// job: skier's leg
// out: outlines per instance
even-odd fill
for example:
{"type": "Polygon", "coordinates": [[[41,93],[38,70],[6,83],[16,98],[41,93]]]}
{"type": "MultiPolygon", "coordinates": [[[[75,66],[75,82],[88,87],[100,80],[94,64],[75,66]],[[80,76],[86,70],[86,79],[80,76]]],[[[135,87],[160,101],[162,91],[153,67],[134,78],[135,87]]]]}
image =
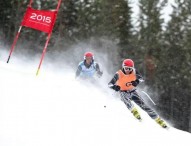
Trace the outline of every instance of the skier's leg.
{"type": "Polygon", "coordinates": [[[147,112],[149,116],[153,119],[160,125],[164,128],[165,128],[167,127],[165,123],[159,116],[155,111],[145,104],[144,100],[142,99],[136,91],[135,91],[131,93],[132,95],[132,100],[138,105],[146,112],[147,112]]]}
{"type": "Polygon", "coordinates": [[[149,116],[153,119],[156,119],[158,116],[158,114],[148,106],[146,105],[144,101],[139,95],[136,91],[134,91],[131,93],[132,99],[133,101],[146,112],[147,112],[149,116]]]}
{"type": "Polygon", "coordinates": [[[131,101],[130,98],[130,97],[129,93],[125,92],[120,92],[120,95],[121,99],[125,104],[129,110],[131,110],[135,107],[134,106],[131,101]]]}
{"type": "Polygon", "coordinates": [[[132,114],[133,112],[134,117],[135,117],[140,120],[141,120],[140,114],[139,114],[137,110],[132,103],[130,99],[131,96],[130,93],[124,92],[120,92],[121,99],[125,104],[127,107],[131,112],[132,114]]]}

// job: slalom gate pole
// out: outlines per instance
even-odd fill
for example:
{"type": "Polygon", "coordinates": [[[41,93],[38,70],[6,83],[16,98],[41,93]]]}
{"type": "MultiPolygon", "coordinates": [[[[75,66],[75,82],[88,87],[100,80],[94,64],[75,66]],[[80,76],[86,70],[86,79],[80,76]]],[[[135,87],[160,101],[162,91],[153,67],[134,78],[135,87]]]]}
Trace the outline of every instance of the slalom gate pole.
{"type": "MultiPolygon", "coordinates": [[[[8,64],[11,57],[13,51],[17,42],[18,38],[19,38],[22,27],[22,26],[21,24],[15,38],[14,39],[13,43],[11,47],[9,55],[7,61],[8,64]]],[[[33,0],[30,0],[28,7],[31,7],[33,0]]]]}
{"type": "Polygon", "coordinates": [[[30,0],[28,7],[31,7],[33,0],[30,0]]]}
{"type": "MultiPolygon", "coordinates": [[[[43,51],[39,65],[36,73],[36,76],[39,74],[40,68],[42,64],[42,62],[44,58],[47,48],[49,41],[52,33],[52,29],[50,33],[49,31],[48,37],[46,41],[45,46],[43,50],[43,51]]],[[[59,0],[56,10],[56,12],[55,17],[53,23],[54,21],[53,26],[54,26],[56,19],[58,11],[60,7],[61,3],[62,0],[59,0]]]]}
{"type": "Polygon", "coordinates": [[[48,44],[51,36],[51,32],[50,34],[49,32],[48,37],[45,44],[42,55],[41,56],[40,63],[37,70],[36,75],[36,77],[39,73],[41,65],[45,55],[48,44]]]}
{"type": "Polygon", "coordinates": [[[7,62],[8,64],[10,59],[10,58],[14,49],[20,34],[22,27],[23,26],[20,26],[16,36],[14,39],[13,43],[11,47],[11,48],[7,62]]]}

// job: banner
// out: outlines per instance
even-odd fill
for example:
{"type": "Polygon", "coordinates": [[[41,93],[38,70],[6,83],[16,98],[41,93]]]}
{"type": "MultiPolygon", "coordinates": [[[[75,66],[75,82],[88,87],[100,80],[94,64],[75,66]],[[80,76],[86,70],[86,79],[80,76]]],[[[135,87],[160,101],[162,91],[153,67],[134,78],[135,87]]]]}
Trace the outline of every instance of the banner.
{"type": "Polygon", "coordinates": [[[59,8],[62,0],[58,0],[58,4],[56,10],[36,10],[31,7],[33,0],[30,0],[28,7],[25,14],[18,31],[11,47],[9,55],[7,61],[8,64],[18,39],[21,32],[21,30],[23,26],[35,29],[43,32],[48,33],[48,36],[44,47],[40,61],[36,75],[38,75],[43,59],[45,55],[48,44],[52,33],[52,30],[54,26],[56,19],[59,8]]]}
{"type": "Polygon", "coordinates": [[[30,7],[28,7],[22,22],[21,25],[24,26],[32,28],[46,33],[50,33],[52,31],[56,16],[57,11],[53,10],[55,11],[45,10],[36,10],[30,7]]]}

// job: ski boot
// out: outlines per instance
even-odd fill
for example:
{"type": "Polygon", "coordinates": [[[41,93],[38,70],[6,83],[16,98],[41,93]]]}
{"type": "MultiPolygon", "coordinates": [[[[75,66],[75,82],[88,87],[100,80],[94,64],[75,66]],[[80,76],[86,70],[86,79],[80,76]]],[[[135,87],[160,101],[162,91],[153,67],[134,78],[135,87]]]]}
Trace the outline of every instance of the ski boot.
{"type": "Polygon", "coordinates": [[[131,111],[131,112],[134,116],[134,117],[140,121],[142,120],[141,117],[136,108],[133,108],[131,111]]]}
{"type": "Polygon", "coordinates": [[[165,128],[167,128],[167,126],[163,120],[159,117],[154,120],[162,127],[165,128]]]}

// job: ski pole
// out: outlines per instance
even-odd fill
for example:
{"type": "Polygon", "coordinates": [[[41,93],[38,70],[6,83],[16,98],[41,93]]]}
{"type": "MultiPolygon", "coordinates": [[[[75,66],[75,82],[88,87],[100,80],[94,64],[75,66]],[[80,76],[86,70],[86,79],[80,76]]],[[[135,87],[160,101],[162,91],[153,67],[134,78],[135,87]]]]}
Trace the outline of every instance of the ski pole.
{"type": "Polygon", "coordinates": [[[146,92],[142,91],[150,100],[155,106],[156,104],[155,103],[151,98],[146,92]]]}

